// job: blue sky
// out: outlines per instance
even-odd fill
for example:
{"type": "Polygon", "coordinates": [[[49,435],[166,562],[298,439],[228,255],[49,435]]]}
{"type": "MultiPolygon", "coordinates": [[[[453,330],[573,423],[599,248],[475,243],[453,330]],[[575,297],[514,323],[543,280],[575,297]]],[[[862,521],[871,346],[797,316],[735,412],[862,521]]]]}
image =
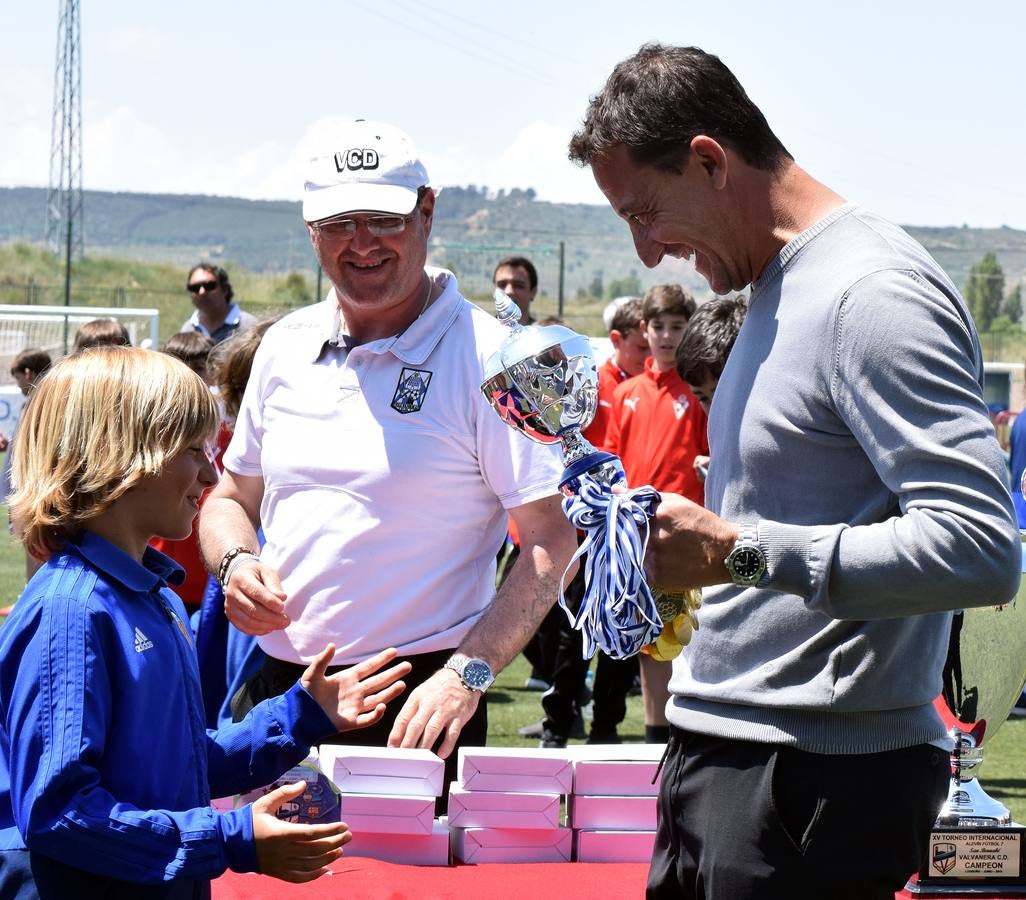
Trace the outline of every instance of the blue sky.
{"type": "MultiPolygon", "coordinates": [[[[251,2],[82,0],[85,186],[94,189],[218,194],[287,199],[300,197],[302,163],[336,119],[362,116],[392,121],[415,137],[435,183],[534,187],[543,200],[603,203],[589,175],[566,161],[565,142],[614,64],[647,40],[697,45],[720,56],[734,71],[800,165],[843,195],[903,224],[1026,227],[1026,122],[1021,41],[1026,31],[1026,5],[1019,2],[805,2],[730,2],[706,4],[664,0],[490,3],[485,0],[408,0],[251,2]]],[[[47,184],[58,0],[0,1],[0,186],[47,184]]]]}

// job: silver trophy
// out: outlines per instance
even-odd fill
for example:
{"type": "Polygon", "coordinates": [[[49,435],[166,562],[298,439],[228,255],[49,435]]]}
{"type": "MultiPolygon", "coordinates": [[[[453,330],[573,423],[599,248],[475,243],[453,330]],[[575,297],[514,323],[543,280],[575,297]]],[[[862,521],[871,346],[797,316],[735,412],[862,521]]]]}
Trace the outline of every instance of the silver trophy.
{"type": "Polygon", "coordinates": [[[906,888],[918,897],[1026,897],[1026,828],[1012,821],[1008,808],[985,792],[977,780],[983,761],[983,747],[1006,720],[1026,681],[1026,579],[1014,599],[1008,604],[968,608],[954,614],[939,708],[952,725],[949,733],[955,743],[949,792],[930,835],[929,856],[924,870],[906,888]]]}
{"type": "MultiPolygon", "coordinates": [[[[627,489],[622,463],[615,455],[597,449],[580,434],[594,419],[598,401],[598,372],[588,339],[564,326],[521,326],[519,308],[502,291],[495,291],[497,318],[510,329],[510,334],[486,364],[481,390],[502,420],[531,439],[544,444],[559,443],[566,467],[560,486],[566,498],[578,497],[585,483],[609,496],[614,488],[627,489]]],[[[607,604],[609,616],[599,617],[608,630],[619,630],[619,639],[596,634],[595,616],[589,629],[585,612],[574,623],[585,634],[585,652],[589,657],[596,644],[612,656],[625,656],[642,648],[659,659],[675,657],[697,623],[693,613],[700,603],[699,591],[652,595],[641,574],[640,582],[626,591],[634,596],[594,597],[599,588],[590,577],[595,567],[589,564],[585,603],[607,604]]],[[[659,496],[649,488],[650,503],[649,516],[659,496]]],[[[645,542],[642,538],[636,566],[639,570],[645,542]]],[[[593,552],[610,552],[597,547],[593,552]]]]}

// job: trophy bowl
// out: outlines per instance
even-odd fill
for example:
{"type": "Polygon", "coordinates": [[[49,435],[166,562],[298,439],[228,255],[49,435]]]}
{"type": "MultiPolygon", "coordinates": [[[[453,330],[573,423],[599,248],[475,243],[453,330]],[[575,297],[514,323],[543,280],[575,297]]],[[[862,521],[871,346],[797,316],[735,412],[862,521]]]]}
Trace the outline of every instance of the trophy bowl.
{"type": "Polygon", "coordinates": [[[562,326],[527,326],[517,329],[487,362],[481,388],[492,407],[504,422],[541,444],[559,442],[570,430],[586,428],[594,417],[597,407],[598,374],[588,339],[562,326]]]}

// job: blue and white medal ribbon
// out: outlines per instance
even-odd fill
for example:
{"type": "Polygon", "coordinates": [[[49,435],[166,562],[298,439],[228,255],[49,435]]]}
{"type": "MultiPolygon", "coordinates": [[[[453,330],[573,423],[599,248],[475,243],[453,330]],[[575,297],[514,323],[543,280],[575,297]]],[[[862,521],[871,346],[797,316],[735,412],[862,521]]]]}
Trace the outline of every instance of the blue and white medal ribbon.
{"type": "Polygon", "coordinates": [[[584,656],[590,658],[597,648],[614,658],[624,658],[634,655],[660,635],[663,625],[655,599],[646,579],[643,564],[649,536],[649,519],[659,503],[660,495],[654,488],[647,486],[616,493],[587,474],[582,474],[576,493],[563,499],[563,510],[570,522],[586,535],[567,568],[585,556],[585,590],[580,610],[576,617],[567,606],[564,594],[566,571],[561,582],[559,602],[576,628],[581,630],[584,642],[584,656]]]}

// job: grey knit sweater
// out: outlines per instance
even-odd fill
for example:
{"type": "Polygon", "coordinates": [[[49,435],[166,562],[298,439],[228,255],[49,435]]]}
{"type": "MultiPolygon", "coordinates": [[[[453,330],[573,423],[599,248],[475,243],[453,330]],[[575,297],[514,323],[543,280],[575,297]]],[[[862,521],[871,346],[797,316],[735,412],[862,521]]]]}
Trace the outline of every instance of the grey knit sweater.
{"type": "Polygon", "coordinates": [[[957,290],[927,252],[901,229],[858,207],[844,206],[789,242],[753,285],[750,310],[716,391],[709,421],[711,464],[705,492],[708,507],[735,523],[757,523],[769,570],[757,588],[706,588],[700,629],[673,668],[669,721],[688,730],[738,739],[781,743],[820,753],[874,752],[942,739],[945,731],[934,709],[953,609],[1004,602],[1014,595],[1019,581],[1021,552],[1003,461],[982,397],[982,356],[971,318],[957,290]]]}

